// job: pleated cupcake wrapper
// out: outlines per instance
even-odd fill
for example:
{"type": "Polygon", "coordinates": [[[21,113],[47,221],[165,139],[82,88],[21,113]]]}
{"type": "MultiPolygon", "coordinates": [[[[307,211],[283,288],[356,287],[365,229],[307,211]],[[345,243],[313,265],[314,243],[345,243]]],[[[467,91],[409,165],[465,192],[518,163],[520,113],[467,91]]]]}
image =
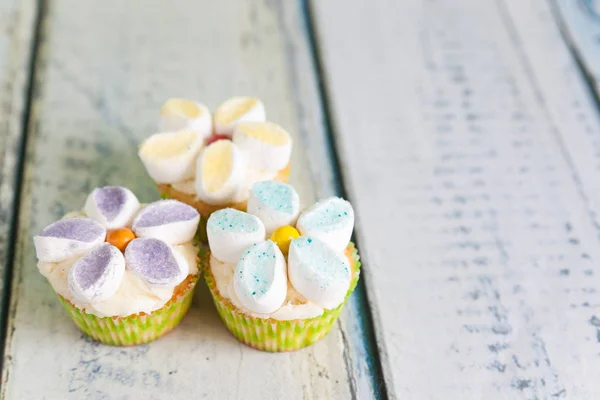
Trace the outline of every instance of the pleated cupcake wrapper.
{"type": "Polygon", "coordinates": [[[125,317],[98,317],[79,309],[59,295],[60,300],[69,315],[80,330],[93,339],[105,344],[119,346],[127,346],[143,344],[153,341],[165,335],[178,325],[189,309],[193,296],[195,286],[200,275],[198,274],[188,286],[183,294],[169,301],[166,305],[150,314],[137,314],[125,317]]]}
{"type": "Polygon", "coordinates": [[[210,290],[219,315],[221,319],[231,333],[239,340],[247,345],[260,350],[272,352],[293,351],[313,344],[325,336],[331,329],[341,312],[344,305],[355,288],[359,278],[360,266],[359,256],[353,243],[349,243],[349,249],[353,265],[353,278],[344,302],[334,309],[325,311],[322,315],[313,318],[284,321],[254,317],[246,314],[240,310],[227,299],[221,296],[217,288],[215,280],[209,267],[209,255],[205,254],[203,258],[205,278],[210,290]]]}

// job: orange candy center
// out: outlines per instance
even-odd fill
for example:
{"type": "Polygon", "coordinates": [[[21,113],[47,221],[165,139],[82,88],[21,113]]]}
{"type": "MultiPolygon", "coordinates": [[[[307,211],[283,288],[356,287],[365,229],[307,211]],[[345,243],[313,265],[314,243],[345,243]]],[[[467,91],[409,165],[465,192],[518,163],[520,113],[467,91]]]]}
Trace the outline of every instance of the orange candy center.
{"type": "Polygon", "coordinates": [[[106,242],[118,248],[122,252],[124,252],[127,246],[132,240],[136,238],[135,234],[131,229],[127,228],[121,228],[119,229],[111,230],[107,232],[106,242]]]}

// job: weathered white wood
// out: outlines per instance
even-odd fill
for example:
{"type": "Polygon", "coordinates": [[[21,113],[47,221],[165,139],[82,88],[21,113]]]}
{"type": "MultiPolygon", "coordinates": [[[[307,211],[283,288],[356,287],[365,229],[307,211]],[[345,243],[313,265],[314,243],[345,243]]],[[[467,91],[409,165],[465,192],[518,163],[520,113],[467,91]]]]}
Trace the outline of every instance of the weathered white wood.
{"type": "Polygon", "coordinates": [[[593,82],[597,91],[600,92],[600,0],[552,0],[557,7],[562,28],[569,40],[574,52],[580,60],[585,71],[593,82]]]}
{"type": "Polygon", "coordinates": [[[44,278],[37,273],[31,235],[68,210],[80,207],[91,187],[110,183],[130,186],[145,202],[158,196],[136,155],[137,144],[154,130],[157,109],[167,96],[185,96],[201,99],[213,107],[230,95],[246,93],[262,97],[272,118],[294,134],[293,179],[306,203],[332,190],[333,175],[325,160],[326,148],[314,77],[298,4],[255,1],[186,2],[138,1],[81,2],[74,0],[51,1],[44,23],[42,48],[37,69],[36,101],[33,108],[33,121],[27,148],[28,155],[9,331],[2,388],[6,399],[68,399],[291,398],[350,398],[352,384],[369,378],[356,375],[347,366],[347,350],[338,327],[319,344],[299,352],[274,355],[256,351],[237,343],[220,323],[204,285],[199,290],[192,309],[179,328],[166,338],[145,346],[128,349],[106,347],[85,339],[68,319],[44,278]]]}
{"type": "Polygon", "coordinates": [[[600,234],[600,183],[597,178],[600,164],[600,114],[588,83],[581,79],[581,72],[566,45],[561,42],[561,36],[553,17],[551,4],[534,0],[522,1],[511,0],[506,3],[507,17],[512,19],[515,29],[515,45],[519,48],[528,70],[529,79],[558,144],[569,166],[572,177],[584,202],[582,206],[582,223],[570,226],[569,236],[570,254],[558,262],[570,271],[554,288],[568,294],[568,301],[551,311],[562,317],[545,320],[545,329],[553,333],[545,337],[545,344],[557,376],[564,388],[567,398],[595,399],[600,397],[600,386],[593,371],[600,368],[597,352],[600,339],[597,320],[598,297],[596,290],[598,280],[587,275],[600,273],[596,265],[599,255],[597,245],[600,234]]]}
{"type": "Polygon", "coordinates": [[[28,73],[28,64],[31,51],[34,26],[35,5],[34,1],[0,0],[0,320],[3,319],[2,311],[5,297],[4,288],[4,278],[7,265],[8,248],[10,244],[10,227],[13,217],[14,198],[16,191],[16,176],[20,141],[23,129],[22,122],[23,112],[26,101],[26,84],[28,73]]]}
{"type": "Polygon", "coordinates": [[[491,3],[475,0],[447,1],[312,1],[346,187],[358,213],[358,239],[366,265],[364,276],[373,307],[387,386],[393,397],[423,399],[538,399],[562,398],[595,399],[600,397],[598,345],[600,324],[599,270],[600,248],[597,216],[600,188],[597,179],[600,126],[596,112],[546,2],[509,0],[491,3]]]}

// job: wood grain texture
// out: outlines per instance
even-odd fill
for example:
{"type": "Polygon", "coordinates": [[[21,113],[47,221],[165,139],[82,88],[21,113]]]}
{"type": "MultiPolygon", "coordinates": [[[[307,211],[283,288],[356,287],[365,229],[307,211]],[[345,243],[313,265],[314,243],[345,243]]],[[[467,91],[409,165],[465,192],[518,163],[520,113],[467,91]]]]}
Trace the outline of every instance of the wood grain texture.
{"type": "Polygon", "coordinates": [[[8,258],[11,241],[9,237],[13,216],[18,160],[23,129],[23,113],[26,102],[26,87],[34,26],[35,5],[33,1],[0,0],[0,322],[4,318],[3,314],[5,297],[4,288],[5,284],[4,280],[6,269],[10,267],[8,258]]]}
{"type": "Polygon", "coordinates": [[[255,399],[278,398],[350,398],[365,376],[355,376],[348,349],[338,326],[319,344],[303,351],[275,355],[255,351],[236,342],[219,321],[206,288],[202,284],[190,312],[179,327],[166,338],[148,345],[125,349],[102,346],[86,339],[70,322],[44,278],[37,272],[31,236],[67,211],[81,207],[87,193],[96,185],[119,184],[131,187],[144,202],[155,199],[158,195],[136,156],[137,143],[154,131],[158,108],[168,96],[184,96],[200,99],[213,108],[222,100],[234,94],[252,94],[264,99],[269,117],[291,131],[295,141],[291,178],[307,203],[332,192],[334,176],[325,157],[327,148],[312,65],[308,51],[300,11],[294,3],[255,1],[190,2],[132,1],[79,2],[75,0],[51,1],[44,20],[42,47],[36,72],[36,97],[27,147],[27,161],[9,331],[2,388],[5,399],[123,399],[238,398],[255,399]]]}
{"type": "Polygon", "coordinates": [[[563,31],[567,37],[574,52],[580,60],[581,65],[598,92],[600,93],[600,0],[552,0],[558,11],[563,31]]]}
{"type": "Polygon", "coordinates": [[[492,3],[475,0],[445,1],[312,1],[328,95],[346,187],[358,215],[358,239],[366,266],[364,275],[375,318],[387,386],[393,398],[424,399],[552,399],[557,398],[598,399],[600,394],[596,373],[600,368],[599,269],[600,248],[597,216],[600,188],[597,180],[600,127],[598,112],[566,46],[546,2],[509,0],[492,3]]]}

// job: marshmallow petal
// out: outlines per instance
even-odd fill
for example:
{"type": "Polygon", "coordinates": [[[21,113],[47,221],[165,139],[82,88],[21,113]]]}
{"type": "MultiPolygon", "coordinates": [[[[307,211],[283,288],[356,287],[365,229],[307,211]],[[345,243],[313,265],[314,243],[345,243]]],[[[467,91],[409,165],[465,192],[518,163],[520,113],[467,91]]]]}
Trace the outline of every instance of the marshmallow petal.
{"type": "Polygon", "coordinates": [[[83,217],[76,217],[59,220],[49,225],[41,231],[38,235],[34,236],[34,244],[38,260],[45,262],[57,262],[62,261],[73,256],[82,254],[104,242],[106,235],[106,229],[99,223],[91,218],[83,217]]]}
{"type": "Polygon", "coordinates": [[[263,181],[257,183],[252,187],[248,201],[247,208],[247,212],[260,218],[265,225],[267,236],[270,236],[277,228],[287,225],[294,225],[298,216],[300,205],[298,193],[292,186],[279,181],[263,181]]]}
{"type": "Polygon", "coordinates": [[[251,97],[234,97],[227,100],[216,109],[214,116],[215,133],[227,135],[231,136],[237,124],[241,122],[263,122],[267,119],[264,105],[259,99],[251,97]]]}
{"type": "Polygon", "coordinates": [[[158,127],[160,132],[170,132],[182,130],[189,130],[199,134],[202,138],[206,138],[212,134],[212,117],[208,108],[203,104],[180,98],[172,98],[165,102],[160,111],[159,122],[158,127]]]}
{"type": "Polygon", "coordinates": [[[183,131],[161,133],[155,134],[146,139],[142,144],[138,153],[139,156],[151,178],[158,183],[174,183],[184,181],[194,177],[196,160],[204,145],[204,140],[203,136],[190,130],[181,130],[183,131]]]}
{"type": "Polygon", "coordinates": [[[237,125],[233,135],[233,140],[244,154],[249,165],[255,169],[262,170],[276,171],[285,168],[288,164],[290,160],[292,147],[292,139],[288,132],[275,123],[269,122],[245,122],[237,125]]]}
{"type": "Polygon", "coordinates": [[[150,237],[161,240],[168,244],[180,244],[188,242],[193,239],[198,227],[200,216],[197,210],[190,206],[176,200],[161,200],[150,204],[141,209],[133,221],[132,228],[137,237],[146,238],[150,237]]]}
{"type": "Polygon", "coordinates": [[[124,227],[130,225],[134,215],[138,211],[140,204],[137,198],[129,189],[118,186],[108,186],[100,188],[95,188],[90,194],[87,199],[84,208],[85,213],[108,229],[114,229],[124,227]]]}
{"type": "Polygon", "coordinates": [[[314,205],[300,214],[296,227],[302,235],[307,236],[315,237],[326,243],[336,251],[341,252],[347,247],[351,237],[354,225],[354,212],[350,203],[344,199],[333,197],[318,202],[314,205]]]}
{"type": "Polygon", "coordinates": [[[196,185],[196,192],[198,197],[209,204],[226,204],[239,191],[245,176],[245,167],[242,154],[235,144],[228,140],[219,140],[209,145],[203,152],[197,162],[196,185]]]}
{"type": "Polygon", "coordinates": [[[152,238],[137,238],[130,242],[125,251],[126,268],[147,284],[151,286],[166,287],[174,287],[186,278],[188,270],[187,262],[180,252],[173,251],[172,247],[161,240],[152,238]]]}
{"type": "Polygon", "coordinates": [[[288,256],[288,272],[290,281],[295,289],[307,299],[327,309],[333,309],[343,302],[350,285],[351,273],[349,262],[343,254],[333,251],[327,244],[316,238],[302,236],[292,241],[288,256]]]}
{"type": "Polygon", "coordinates": [[[264,241],[265,237],[265,228],[261,220],[257,217],[235,209],[227,208],[212,213],[207,222],[207,233],[209,245],[212,253],[218,260],[228,263],[237,263],[245,249],[254,244],[264,241]]]}
{"type": "Polygon", "coordinates": [[[238,298],[244,307],[253,312],[260,313],[272,313],[281,307],[287,295],[287,277],[285,259],[277,245],[269,240],[252,246],[245,251],[236,266],[234,276],[234,290],[238,298]]]}
{"type": "Polygon", "coordinates": [[[117,248],[107,243],[103,243],[93,249],[74,263],[68,274],[68,285],[70,290],[74,297],[83,302],[97,302],[105,300],[111,297],[118,290],[125,272],[125,260],[121,251],[117,248]]]}

